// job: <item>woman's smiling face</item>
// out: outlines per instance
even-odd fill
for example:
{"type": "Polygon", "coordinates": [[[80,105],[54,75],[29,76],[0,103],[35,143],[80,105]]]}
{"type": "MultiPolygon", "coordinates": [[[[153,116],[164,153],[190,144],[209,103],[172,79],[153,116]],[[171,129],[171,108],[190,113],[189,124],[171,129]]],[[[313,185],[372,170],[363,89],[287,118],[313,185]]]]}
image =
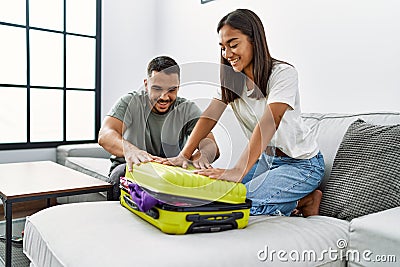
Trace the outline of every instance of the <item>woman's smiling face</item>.
{"type": "Polygon", "coordinates": [[[219,43],[221,47],[221,53],[222,57],[226,59],[231,65],[235,72],[244,72],[248,77],[252,77],[253,67],[253,45],[250,41],[248,36],[244,34],[239,30],[232,27],[226,24],[220,29],[219,34],[219,43]]]}

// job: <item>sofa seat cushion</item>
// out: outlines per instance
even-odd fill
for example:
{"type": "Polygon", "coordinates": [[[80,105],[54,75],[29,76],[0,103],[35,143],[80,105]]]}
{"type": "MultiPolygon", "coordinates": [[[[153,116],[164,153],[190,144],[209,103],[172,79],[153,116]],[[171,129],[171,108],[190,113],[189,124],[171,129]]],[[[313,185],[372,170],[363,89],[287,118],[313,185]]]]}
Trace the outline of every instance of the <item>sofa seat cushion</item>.
{"type": "Polygon", "coordinates": [[[110,159],[101,158],[83,157],[67,157],[65,160],[65,166],[81,172],[96,178],[104,181],[109,182],[108,174],[111,166],[111,162],[110,159]]]}
{"type": "Polygon", "coordinates": [[[104,158],[108,158],[112,155],[111,154],[103,149],[98,143],[89,143],[85,144],[65,145],[61,145],[57,147],[56,151],[56,155],[57,163],[64,165],[67,157],[87,157],[104,158]]]}
{"type": "Polygon", "coordinates": [[[400,252],[400,233],[399,229],[400,207],[398,207],[379,212],[357,218],[351,221],[349,228],[349,244],[348,249],[357,253],[353,254],[349,254],[348,260],[349,262],[348,267],[371,266],[399,266],[400,252]]]}
{"type": "Polygon", "coordinates": [[[35,266],[68,266],[72,267],[79,266],[199,266],[265,266],[269,264],[275,266],[313,266],[317,265],[336,266],[345,266],[345,262],[340,257],[340,252],[335,259],[326,255],[319,260],[293,261],[290,257],[290,252],[293,258],[296,250],[301,254],[305,251],[315,251],[317,258],[329,249],[337,249],[338,240],[348,241],[349,222],[328,217],[316,216],[307,218],[295,217],[287,217],[251,216],[248,225],[245,229],[213,233],[178,235],[170,235],[163,233],[122,206],[116,201],[78,203],[55,206],[41,211],[27,218],[24,242],[24,251],[35,266]],[[287,258],[288,262],[277,259],[277,253],[280,249],[288,253],[282,259],[287,258]],[[265,259],[265,252],[274,257],[265,259]]]}

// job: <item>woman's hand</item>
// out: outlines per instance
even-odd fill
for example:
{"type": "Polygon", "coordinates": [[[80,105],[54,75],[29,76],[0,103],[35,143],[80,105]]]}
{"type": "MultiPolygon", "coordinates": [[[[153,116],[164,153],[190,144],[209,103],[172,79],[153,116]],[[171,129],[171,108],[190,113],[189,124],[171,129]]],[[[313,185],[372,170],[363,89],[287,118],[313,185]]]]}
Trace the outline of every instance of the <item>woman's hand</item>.
{"type": "Polygon", "coordinates": [[[186,169],[189,165],[191,162],[190,160],[185,157],[180,153],[178,156],[170,158],[159,158],[156,162],[167,165],[177,166],[181,166],[181,167],[186,169]]]}
{"type": "Polygon", "coordinates": [[[241,182],[242,179],[244,175],[243,171],[239,169],[233,168],[235,169],[224,169],[216,168],[212,169],[203,169],[193,172],[202,175],[207,176],[214,179],[223,180],[234,182],[241,182]]]}
{"type": "Polygon", "coordinates": [[[155,160],[156,162],[167,165],[177,166],[181,166],[181,167],[186,169],[191,163],[195,168],[200,169],[212,168],[212,167],[209,162],[208,158],[200,153],[196,153],[192,158],[191,160],[188,159],[181,154],[175,157],[169,158],[160,158],[155,160]]]}
{"type": "Polygon", "coordinates": [[[210,157],[205,154],[198,151],[199,152],[195,153],[191,159],[191,161],[193,165],[196,169],[207,169],[212,168],[212,167],[209,160],[210,157]]]}

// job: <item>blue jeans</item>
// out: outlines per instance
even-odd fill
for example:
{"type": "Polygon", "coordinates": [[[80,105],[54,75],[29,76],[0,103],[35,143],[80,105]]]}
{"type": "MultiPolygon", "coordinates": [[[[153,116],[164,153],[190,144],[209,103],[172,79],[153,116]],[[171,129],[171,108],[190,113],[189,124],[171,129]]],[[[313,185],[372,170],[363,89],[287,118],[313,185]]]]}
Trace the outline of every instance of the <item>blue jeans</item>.
{"type": "Polygon", "coordinates": [[[250,210],[250,215],[260,215],[264,214],[273,215],[282,215],[289,216],[296,207],[298,201],[316,189],[320,184],[324,174],[324,160],[320,151],[316,156],[310,159],[296,159],[288,157],[269,156],[265,152],[241,181],[247,187],[247,198],[252,200],[252,206],[250,210]]]}

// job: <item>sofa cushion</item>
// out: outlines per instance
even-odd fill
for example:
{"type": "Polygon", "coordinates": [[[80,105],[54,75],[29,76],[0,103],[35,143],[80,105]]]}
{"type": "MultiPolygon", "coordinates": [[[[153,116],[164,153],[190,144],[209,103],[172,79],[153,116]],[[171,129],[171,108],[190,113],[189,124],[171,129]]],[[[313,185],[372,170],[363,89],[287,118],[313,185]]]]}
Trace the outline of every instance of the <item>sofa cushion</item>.
{"type": "Polygon", "coordinates": [[[303,113],[302,117],[305,122],[310,128],[317,139],[321,151],[324,157],[325,165],[325,174],[320,187],[323,192],[330,175],[334,159],[340,144],[348,128],[355,120],[360,119],[372,124],[391,125],[400,124],[400,112],[372,112],[370,113],[344,114],[336,113],[303,113]]]}
{"type": "Polygon", "coordinates": [[[85,144],[63,145],[58,146],[56,151],[56,155],[57,163],[64,165],[67,157],[85,157],[104,158],[108,158],[112,155],[111,154],[103,149],[98,143],[89,143],[85,144]]]}
{"type": "Polygon", "coordinates": [[[400,125],[383,126],[370,124],[361,120],[357,120],[351,124],[346,132],[335,157],[330,178],[326,185],[320,207],[320,214],[348,220],[364,215],[400,206],[400,125]]]}
{"type": "Polygon", "coordinates": [[[81,157],[67,157],[65,160],[65,166],[86,174],[88,175],[107,182],[110,182],[108,175],[111,165],[110,159],[101,158],[81,157]]]}
{"type": "Polygon", "coordinates": [[[356,251],[360,253],[351,255],[353,256],[348,258],[348,267],[391,266],[399,266],[400,252],[400,232],[398,229],[400,214],[400,207],[395,208],[354,219],[350,222],[349,231],[349,242],[348,247],[349,251],[356,251]]]}
{"type": "Polygon", "coordinates": [[[307,218],[276,216],[250,216],[248,226],[244,229],[202,234],[170,235],[164,233],[123,207],[116,201],[101,202],[81,203],[55,206],[41,211],[29,217],[25,226],[24,251],[35,266],[94,266],[98,267],[115,266],[255,266],[345,266],[342,250],[338,250],[338,240],[347,244],[349,222],[322,216],[312,216],[307,218]],[[325,252],[329,250],[336,250],[332,257],[325,252]],[[307,260],[301,260],[303,256],[307,260]]]}

